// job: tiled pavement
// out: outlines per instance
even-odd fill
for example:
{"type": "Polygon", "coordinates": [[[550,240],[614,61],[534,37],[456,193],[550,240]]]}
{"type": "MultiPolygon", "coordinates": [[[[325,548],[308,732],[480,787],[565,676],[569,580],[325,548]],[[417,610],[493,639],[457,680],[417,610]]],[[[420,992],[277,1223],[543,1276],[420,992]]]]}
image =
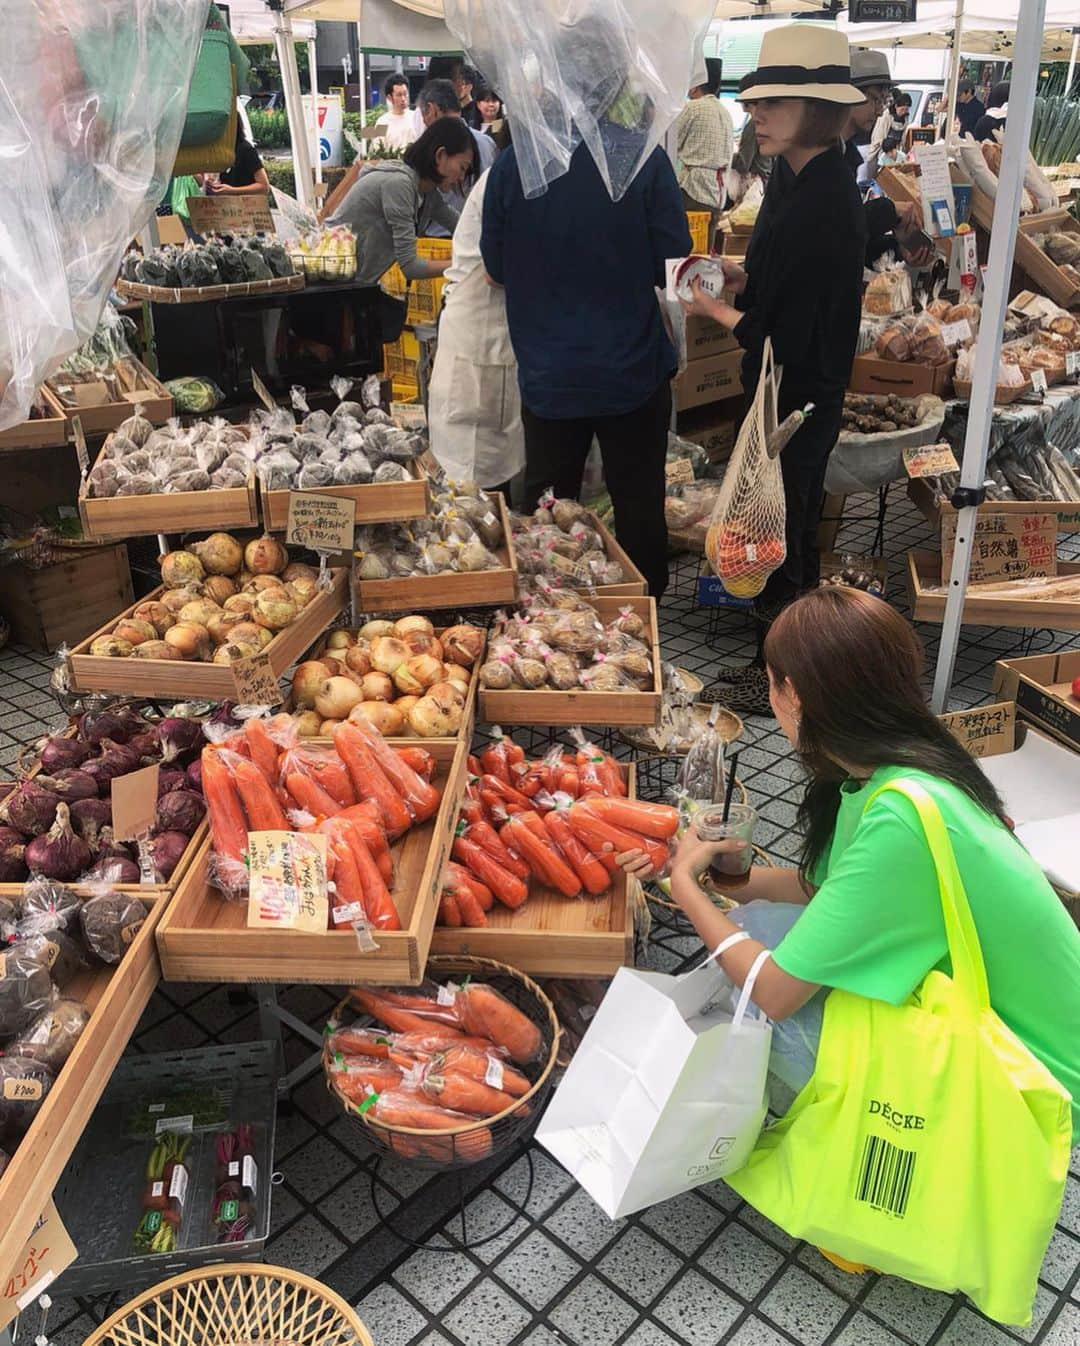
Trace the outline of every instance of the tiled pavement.
{"type": "MultiPolygon", "coordinates": [[[[506,1156],[468,1174],[465,1186],[395,1165],[379,1165],[379,1209],[400,1233],[425,1247],[412,1248],[382,1224],[372,1202],[373,1161],[316,1077],[298,1087],[279,1117],[276,1164],[285,1181],[275,1192],[267,1259],[315,1275],[356,1303],[378,1346],[790,1346],[1005,1346],[1017,1340],[1064,1346],[1080,1344],[1080,1151],[1076,1152],[1060,1224],[1046,1258],[1031,1328],[1013,1333],[990,1323],[962,1300],[875,1275],[853,1277],[837,1271],[812,1247],[795,1243],[717,1183],[612,1224],[560,1168],[539,1150],[506,1156]],[[459,1245],[463,1200],[468,1247],[459,1245]]],[[[174,984],[158,990],[131,1048],[150,1051],[259,1037],[254,1004],[233,1004],[225,988],[174,984]]],[[[763,818],[761,842],[781,864],[798,853],[791,830],[800,789],[797,772],[772,721],[752,719],[739,770],[763,818]]],[[[693,607],[694,564],[682,564],[662,616],[664,655],[708,678],[712,664],[750,655],[751,640],[743,618],[693,607]]],[[[50,661],[13,648],[0,655],[0,770],[10,765],[18,745],[61,718],[45,689],[50,661]]],[[[987,699],[994,660],[1010,653],[1080,644],[1080,637],[970,627],[963,633],[954,688],[955,708],[987,699]]],[[[929,528],[894,487],[885,536],[891,599],[904,609],[903,557],[908,547],[933,545],[929,528]]],[[[55,1346],[79,1346],[104,1308],[60,1300],[49,1316],[55,1346]]],[[[657,911],[647,956],[650,966],[671,970],[694,952],[696,945],[657,911]]],[[[301,1018],[320,1027],[334,999],[328,990],[296,986],[283,992],[283,1002],[301,1018]]],[[[870,550],[876,503],[864,501],[840,532],[842,550],[870,550]]],[[[305,1044],[288,1034],[285,1051],[290,1065],[304,1058],[305,1044]]],[[[919,628],[932,659],[938,629],[919,628]]]]}

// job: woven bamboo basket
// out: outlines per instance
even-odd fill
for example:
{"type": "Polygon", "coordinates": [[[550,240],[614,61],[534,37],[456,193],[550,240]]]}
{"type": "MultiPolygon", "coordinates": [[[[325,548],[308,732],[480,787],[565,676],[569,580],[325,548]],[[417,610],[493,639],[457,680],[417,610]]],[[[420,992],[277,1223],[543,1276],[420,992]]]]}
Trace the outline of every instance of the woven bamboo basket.
{"type": "Polygon", "coordinates": [[[225,1264],[202,1268],[169,1279],[141,1294],[117,1311],[83,1342],[83,1346],[374,1346],[373,1340],[358,1317],[342,1298],[307,1275],[277,1267],[251,1264],[225,1264]]]}
{"type": "MultiPolygon", "coordinates": [[[[710,887],[704,887],[703,891],[713,900],[714,904],[725,911],[738,904],[717,889],[710,887]]],[[[651,887],[646,893],[647,902],[659,908],[677,912],[681,910],[675,902],[660,897],[651,887]]],[[[755,862],[768,867],[772,866],[773,862],[762,848],[754,845],[753,850],[755,862]]]]}
{"type": "MultiPolygon", "coordinates": [[[[334,1085],[328,1045],[324,1045],[323,1062],[327,1086],[364,1133],[365,1140],[377,1150],[422,1167],[438,1169],[463,1168],[502,1153],[535,1126],[550,1094],[561,1029],[553,1004],[537,984],[525,974],[496,960],[466,955],[429,957],[426,974],[437,980],[465,977],[491,985],[541,1028],[543,1044],[539,1061],[518,1067],[531,1080],[531,1088],[502,1113],[455,1128],[436,1131],[385,1125],[372,1118],[362,1106],[345,1097],[334,1085]]],[[[334,1009],[330,1023],[366,1026],[373,1022],[369,1016],[355,1012],[347,995],[334,1009]]]]}

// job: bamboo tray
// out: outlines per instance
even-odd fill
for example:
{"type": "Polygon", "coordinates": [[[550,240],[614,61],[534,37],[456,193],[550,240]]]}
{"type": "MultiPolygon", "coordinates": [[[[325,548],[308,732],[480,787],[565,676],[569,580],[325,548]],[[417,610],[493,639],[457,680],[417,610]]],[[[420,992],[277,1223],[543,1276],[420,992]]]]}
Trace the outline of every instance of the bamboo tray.
{"type": "Polygon", "coordinates": [[[154,286],[120,279],[116,280],[116,291],[124,298],[170,304],[186,304],[217,301],[224,299],[290,292],[304,288],[305,278],[301,273],[286,277],[277,277],[265,280],[198,287],[172,287],[154,286]]]}
{"type": "Polygon", "coordinates": [[[653,672],[653,685],[650,691],[600,691],[540,689],[532,690],[491,690],[481,688],[479,692],[480,719],[485,722],[506,725],[598,725],[655,727],[659,721],[662,697],[662,672],[656,602],[650,597],[613,597],[605,596],[590,600],[604,624],[616,618],[622,609],[629,607],[647,621],[653,672]]]}
{"type": "Polygon", "coordinates": [[[497,498],[504,539],[503,545],[493,549],[501,563],[498,569],[464,573],[450,572],[429,576],[421,575],[380,580],[353,579],[354,612],[370,614],[386,612],[410,612],[479,606],[496,606],[516,602],[518,594],[518,570],[508,511],[501,495],[492,493],[497,498]]]}
{"type": "MultiPolygon", "coordinates": [[[[1022,597],[1019,592],[1015,598],[982,597],[976,584],[968,589],[962,613],[964,624],[1021,628],[1052,628],[1058,630],[1080,631],[1080,599],[1043,601],[1022,597]]],[[[943,621],[946,603],[946,589],[939,584],[941,559],[940,553],[918,550],[908,552],[907,575],[914,619],[939,623],[943,621]]],[[[1080,563],[1058,562],[1058,578],[1073,575],[1080,576],[1080,563]]]]}
{"type": "Polygon", "coordinates": [[[144,896],[149,915],[119,965],[112,968],[103,966],[81,973],[66,986],[64,994],[82,1001],[92,1010],[91,1019],[0,1180],[0,1209],[5,1213],[0,1225],[0,1276],[5,1281],[19,1270],[15,1264],[60,1176],[158,982],[160,971],[155,945],[155,928],[167,903],[166,897],[144,896]]]}
{"type": "Polygon", "coordinates": [[[16,450],[32,448],[61,446],[67,442],[67,421],[64,410],[44,383],[37,391],[34,410],[40,408],[45,414],[32,415],[22,422],[0,432],[0,451],[16,450]]]}
{"type": "MultiPolygon", "coordinates": [[[[474,929],[435,927],[431,948],[432,954],[468,954],[496,959],[536,977],[604,977],[613,975],[621,966],[634,964],[634,905],[639,896],[639,885],[620,870],[609,890],[598,897],[569,898],[532,880],[529,899],[514,912],[497,903],[487,915],[488,926],[474,929]]],[[[635,797],[634,767],[627,767],[629,796],[635,797]]]]}
{"type": "MultiPolygon", "coordinates": [[[[235,688],[229,665],[189,661],[176,661],[95,656],[89,653],[92,642],[98,637],[109,633],[121,618],[130,615],[140,603],[157,599],[165,589],[161,586],[88,637],[70,652],[67,660],[72,690],[115,692],[151,698],[167,696],[185,699],[227,700],[235,697],[235,688]]],[[[311,600],[294,623],[277,634],[266,648],[274,672],[280,677],[322,631],[326,629],[342,609],[347,596],[348,570],[343,568],[332,571],[332,588],[311,600]]]]}
{"type": "MultiPolygon", "coordinates": [[[[397,738],[392,737],[387,740],[392,743],[437,742],[447,743],[462,740],[467,743],[471,742],[476,716],[478,680],[475,674],[486,656],[486,639],[485,650],[474,663],[469,681],[469,690],[466,696],[461,729],[453,738],[439,738],[423,739],[408,735],[397,738]]],[[[302,655],[298,662],[319,659],[325,651],[326,640],[329,633],[324,633],[311,649],[302,655]]],[[[290,693],[284,708],[290,713],[297,712],[290,693]]],[[[441,636],[447,627],[436,627],[436,636],[441,636]]]]}
{"type": "Polygon", "coordinates": [[[361,953],[353,931],[304,932],[251,929],[246,927],[247,903],[224,900],[207,882],[209,843],[205,843],[178,887],[158,934],[158,946],[165,979],[183,981],[297,983],[348,985],[369,979],[387,984],[418,984],[422,978],[430,947],[443,876],[466,778],[467,744],[435,740],[409,740],[433,753],[438,763],[435,781],[443,787],[443,798],[435,817],[410,831],[394,845],[395,873],[392,895],[404,928],[398,932],[372,932],[379,949],[361,953]]]}
{"type": "Polygon", "coordinates": [[[250,470],[246,486],[233,488],[213,488],[203,491],[174,492],[148,495],[98,498],[88,496],[86,479],[80,484],[78,505],[84,536],[96,540],[127,538],[142,535],[196,531],[210,532],[235,528],[259,528],[259,516],[254,471],[250,470]]]}
{"type": "MultiPolygon", "coordinates": [[[[353,500],[356,506],[355,520],[357,524],[399,521],[426,516],[430,506],[429,483],[422,469],[414,463],[409,468],[414,477],[410,481],[304,488],[304,493],[353,500]]],[[[260,495],[263,523],[266,531],[285,531],[288,521],[290,490],[267,490],[260,485],[260,495]]]]}

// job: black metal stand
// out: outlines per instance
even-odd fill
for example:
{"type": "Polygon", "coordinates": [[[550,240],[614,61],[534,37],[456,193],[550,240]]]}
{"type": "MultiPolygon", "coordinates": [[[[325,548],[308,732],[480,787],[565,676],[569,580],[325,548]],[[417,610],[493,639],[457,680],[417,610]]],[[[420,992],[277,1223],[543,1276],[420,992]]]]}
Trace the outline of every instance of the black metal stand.
{"type": "Polygon", "coordinates": [[[402,1232],[379,1204],[380,1188],[396,1196],[393,1188],[381,1178],[379,1171],[382,1161],[381,1155],[370,1171],[370,1187],[372,1204],[381,1226],[406,1246],[431,1252],[450,1253],[473,1250],[502,1236],[520,1219],[526,1218],[535,1178],[534,1164],[528,1141],[519,1140],[516,1144],[527,1163],[528,1176],[524,1199],[520,1202],[514,1201],[500,1190],[499,1197],[514,1209],[512,1216],[497,1229],[480,1238],[470,1239],[468,1233],[468,1202],[472,1194],[467,1191],[465,1181],[466,1170],[460,1169],[452,1172],[457,1184],[456,1211],[447,1217],[443,1227],[436,1229],[425,1240],[417,1240],[402,1232]],[[461,1234],[460,1238],[445,1227],[453,1221],[460,1221],[461,1234]]]}

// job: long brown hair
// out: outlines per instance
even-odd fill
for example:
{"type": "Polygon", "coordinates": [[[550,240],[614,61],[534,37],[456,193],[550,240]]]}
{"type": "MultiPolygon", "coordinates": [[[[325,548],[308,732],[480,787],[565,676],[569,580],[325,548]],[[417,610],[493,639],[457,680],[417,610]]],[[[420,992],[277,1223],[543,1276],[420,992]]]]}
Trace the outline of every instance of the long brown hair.
{"type": "Polygon", "coordinates": [[[996,791],[976,763],[929,710],[920,683],[924,660],[921,645],[908,623],[884,600],[847,587],[826,587],[808,593],[783,610],[770,627],[763,654],[774,679],[789,679],[802,705],[796,750],[811,776],[798,816],[806,837],[800,864],[806,875],[826,851],[835,827],[842,782],[848,777],[840,762],[873,769],[883,765],[908,766],[930,773],[958,787],[993,816],[1004,822],[1004,809],[996,791]]]}

